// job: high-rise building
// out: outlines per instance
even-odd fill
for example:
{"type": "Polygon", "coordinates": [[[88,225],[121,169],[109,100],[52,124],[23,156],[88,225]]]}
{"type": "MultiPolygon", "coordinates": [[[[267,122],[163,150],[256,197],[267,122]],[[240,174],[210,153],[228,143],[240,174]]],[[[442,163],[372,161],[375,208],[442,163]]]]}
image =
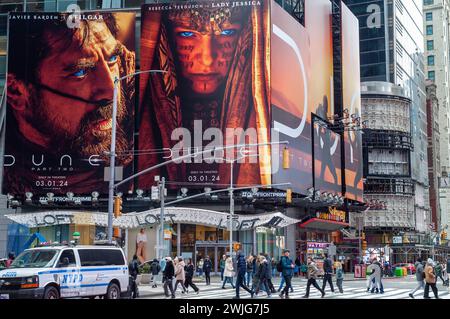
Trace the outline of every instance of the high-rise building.
{"type": "MultiPolygon", "coordinates": [[[[427,126],[426,103],[424,59],[424,44],[422,0],[375,0],[371,1],[349,0],[343,0],[354,14],[358,17],[360,26],[361,68],[361,82],[368,81],[385,81],[402,87],[406,98],[411,99],[410,128],[411,137],[414,148],[411,154],[411,176],[414,187],[414,207],[408,206],[409,214],[413,214],[416,221],[428,220],[430,212],[429,203],[429,188],[428,171],[423,167],[428,167],[427,160],[427,126]]],[[[423,223],[417,223],[414,227],[415,232],[424,233],[428,231],[428,226],[423,223]]]]}
{"type": "MultiPolygon", "coordinates": [[[[449,85],[450,81],[449,66],[449,52],[450,48],[449,39],[450,9],[450,2],[447,0],[424,1],[423,13],[424,11],[424,22],[425,38],[424,42],[426,55],[425,70],[425,76],[436,84],[435,95],[439,105],[439,117],[440,145],[439,152],[442,176],[447,178],[450,170],[450,124],[450,96],[449,85]]],[[[443,182],[439,190],[441,209],[436,215],[436,228],[442,227],[448,223],[450,211],[450,189],[443,182]]]]}

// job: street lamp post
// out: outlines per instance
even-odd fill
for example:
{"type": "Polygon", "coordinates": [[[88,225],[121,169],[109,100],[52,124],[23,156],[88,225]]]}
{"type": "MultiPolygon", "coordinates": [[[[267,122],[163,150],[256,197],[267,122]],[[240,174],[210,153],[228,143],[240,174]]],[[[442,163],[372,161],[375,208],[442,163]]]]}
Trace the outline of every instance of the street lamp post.
{"type": "Polygon", "coordinates": [[[146,70],[144,71],[140,71],[120,77],[115,77],[114,82],[112,121],[111,144],[109,155],[110,161],[109,191],[108,204],[108,242],[112,244],[113,226],[113,204],[115,175],[116,139],[117,113],[117,101],[118,97],[119,83],[123,80],[140,74],[149,73],[165,73],[168,71],[158,70],[146,70]]]}

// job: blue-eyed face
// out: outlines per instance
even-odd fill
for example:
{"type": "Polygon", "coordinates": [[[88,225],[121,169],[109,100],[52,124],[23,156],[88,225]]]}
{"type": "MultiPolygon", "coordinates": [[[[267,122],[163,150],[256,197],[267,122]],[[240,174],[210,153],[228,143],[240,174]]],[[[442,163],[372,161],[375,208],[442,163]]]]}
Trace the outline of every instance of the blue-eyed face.
{"type": "Polygon", "coordinates": [[[173,29],[173,35],[175,40],[177,53],[182,75],[190,87],[190,89],[199,94],[213,94],[224,83],[227,77],[230,66],[234,57],[237,40],[242,26],[236,23],[222,25],[220,31],[214,31],[214,28],[209,28],[208,32],[201,32],[195,29],[180,25],[175,25],[173,29]]]}

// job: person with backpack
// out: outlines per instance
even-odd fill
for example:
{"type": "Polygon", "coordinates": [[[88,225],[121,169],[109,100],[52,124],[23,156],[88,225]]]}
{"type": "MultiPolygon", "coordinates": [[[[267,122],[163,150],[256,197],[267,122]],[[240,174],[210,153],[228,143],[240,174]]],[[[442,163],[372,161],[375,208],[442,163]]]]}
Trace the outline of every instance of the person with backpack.
{"type": "Polygon", "coordinates": [[[184,284],[186,288],[186,290],[187,292],[190,285],[198,295],[199,293],[199,289],[193,282],[194,270],[194,266],[192,262],[192,259],[188,259],[187,261],[187,265],[185,267],[185,280],[184,284]]]}
{"type": "Polygon", "coordinates": [[[161,272],[161,267],[159,264],[158,260],[155,258],[152,262],[150,266],[150,270],[152,277],[151,275],[151,280],[152,288],[157,288],[157,281],[159,274],[160,270],[161,272]]]}
{"type": "Polygon", "coordinates": [[[280,259],[280,261],[277,266],[277,270],[282,273],[283,278],[286,284],[285,288],[281,291],[280,296],[279,294],[280,298],[284,298],[289,299],[289,290],[291,286],[291,281],[293,274],[293,270],[295,266],[293,262],[289,257],[290,253],[290,249],[284,249],[283,251],[283,255],[280,259]]]}
{"type": "Polygon", "coordinates": [[[438,294],[438,290],[436,286],[437,277],[436,276],[434,269],[434,261],[430,258],[428,258],[426,266],[424,271],[425,273],[425,283],[426,281],[424,292],[424,299],[431,299],[431,297],[429,297],[429,292],[430,286],[433,291],[434,295],[436,299],[439,299],[438,294]]]}
{"type": "Polygon", "coordinates": [[[435,272],[436,276],[442,280],[444,287],[445,285],[445,281],[442,274],[442,268],[443,270],[442,264],[438,261],[437,260],[435,268],[435,272]]]}
{"type": "Polygon", "coordinates": [[[203,271],[205,275],[206,285],[210,285],[210,274],[212,270],[212,263],[210,260],[208,255],[207,255],[203,263],[203,271]]]}
{"type": "Polygon", "coordinates": [[[325,291],[326,286],[327,282],[329,283],[331,290],[332,293],[334,293],[334,289],[332,280],[333,268],[333,264],[332,260],[327,256],[329,255],[325,253],[324,256],[325,257],[323,265],[324,274],[323,279],[322,290],[325,291]]]}
{"type": "Polygon", "coordinates": [[[414,299],[414,294],[420,289],[424,289],[425,285],[424,281],[425,277],[424,268],[424,264],[421,258],[419,257],[417,260],[416,264],[415,262],[416,274],[417,287],[410,292],[412,293],[409,293],[409,296],[414,299]]]}
{"type": "Polygon", "coordinates": [[[129,270],[129,274],[132,279],[131,282],[131,286],[130,288],[132,292],[132,298],[137,298],[138,296],[138,290],[136,282],[137,276],[139,272],[139,266],[138,257],[137,255],[133,255],[133,259],[132,260],[129,264],[128,268],[129,270]]]}

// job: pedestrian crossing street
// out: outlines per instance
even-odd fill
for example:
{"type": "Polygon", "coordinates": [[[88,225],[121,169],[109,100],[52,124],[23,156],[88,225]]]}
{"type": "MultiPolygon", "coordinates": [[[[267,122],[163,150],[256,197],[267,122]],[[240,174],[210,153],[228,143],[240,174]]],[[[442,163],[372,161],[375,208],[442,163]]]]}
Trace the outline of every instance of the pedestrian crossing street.
{"type": "MultiPolygon", "coordinates": [[[[326,292],[324,299],[410,299],[409,294],[412,289],[400,288],[385,288],[384,294],[379,294],[367,292],[367,290],[364,286],[356,287],[346,286],[344,283],[343,287],[344,293],[332,293],[327,285],[326,292]]],[[[180,289],[176,292],[176,298],[185,299],[225,299],[235,297],[235,289],[232,289],[229,285],[227,289],[223,289],[218,285],[216,289],[207,291],[202,291],[201,287],[198,295],[191,289],[188,294],[182,294],[180,289]]],[[[290,299],[300,299],[305,295],[306,289],[306,284],[301,286],[294,286],[294,292],[289,293],[290,299]]],[[[260,291],[259,295],[254,297],[257,299],[280,299],[279,293],[272,294],[272,297],[268,298],[264,291],[260,291]]],[[[311,286],[309,299],[321,299],[321,295],[320,292],[311,286]]],[[[449,290],[439,290],[439,298],[444,299],[450,299],[449,290]]],[[[240,294],[241,299],[249,299],[252,297],[241,287],[240,294]]],[[[423,299],[423,290],[419,290],[414,294],[415,299],[423,299]]],[[[430,288],[430,297],[435,298],[430,288]]]]}

